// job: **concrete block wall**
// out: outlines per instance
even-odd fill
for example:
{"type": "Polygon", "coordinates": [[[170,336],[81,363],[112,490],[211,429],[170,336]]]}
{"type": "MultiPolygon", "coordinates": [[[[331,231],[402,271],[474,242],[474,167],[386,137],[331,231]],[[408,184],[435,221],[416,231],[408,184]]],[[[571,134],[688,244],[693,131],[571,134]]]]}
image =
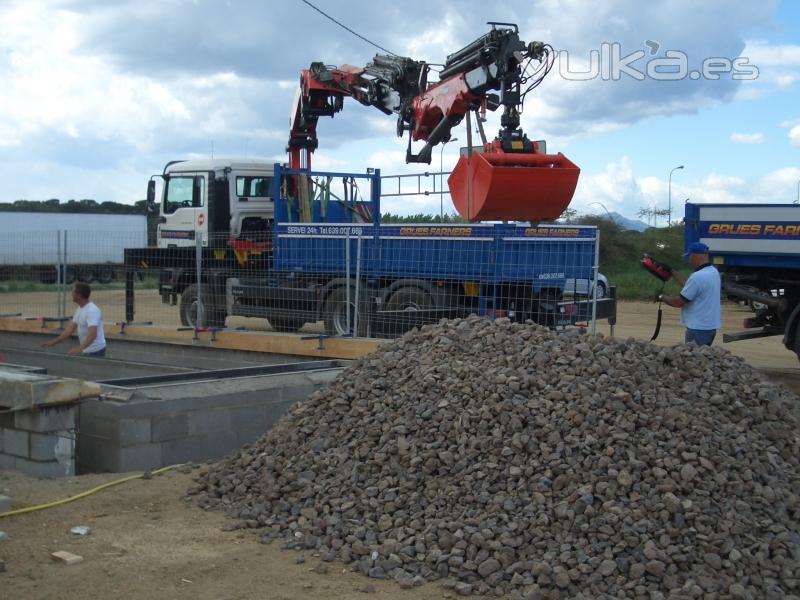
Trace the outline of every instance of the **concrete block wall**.
{"type": "Polygon", "coordinates": [[[191,383],[139,389],[129,401],[91,400],[83,403],[79,414],[77,458],[78,472],[122,472],[151,469],[179,463],[202,461],[221,457],[256,439],[267,431],[292,404],[306,398],[315,390],[331,381],[339,372],[335,370],[265,376],[215,382],[191,383]]]}
{"type": "Polygon", "coordinates": [[[35,477],[50,478],[74,475],[76,471],[75,454],[76,440],[77,406],[43,408],[39,410],[17,411],[3,414],[0,420],[0,468],[19,470],[35,477]]]}

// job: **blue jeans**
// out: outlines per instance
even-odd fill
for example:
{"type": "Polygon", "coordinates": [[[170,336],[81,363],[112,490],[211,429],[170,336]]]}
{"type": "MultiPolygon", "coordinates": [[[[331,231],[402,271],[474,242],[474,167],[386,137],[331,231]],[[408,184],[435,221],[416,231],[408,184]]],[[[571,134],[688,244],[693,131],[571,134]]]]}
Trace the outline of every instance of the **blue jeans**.
{"type": "Polygon", "coordinates": [[[685,343],[693,342],[699,346],[706,345],[711,346],[716,334],[716,329],[708,330],[703,330],[687,328],[685,334],[685,343]]]}
{"type": "Polygon", "coordinates": [[[105,357],[106,349],[105,347],[95,352],[87,353],[82,353],[81,356],[86,357],[105,357]]]}

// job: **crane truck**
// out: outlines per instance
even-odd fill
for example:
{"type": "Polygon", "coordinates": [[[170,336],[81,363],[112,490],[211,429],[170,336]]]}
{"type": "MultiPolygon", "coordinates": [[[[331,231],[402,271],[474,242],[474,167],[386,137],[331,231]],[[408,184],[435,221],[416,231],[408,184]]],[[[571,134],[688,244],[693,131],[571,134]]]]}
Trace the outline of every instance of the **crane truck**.
{"type": "Polygon", "coordinates": [[[699,241],[707,244],[713,263],[721,273],[723,293],[731,298],[745,301],[755,308],[755,314],[743,320],[743,331],[724,334],[723,341],[727,342],[781,335],[786,348],[800,355],[800,204],[704,204],[686,203],[684,232],[686,245],[699,241]]]}
{"type": "MultiPolygon", "coordinates": [[[[294,331],[305,322],[323,319],[329,334],[395,331],[438,318],[476,313],[535,319],[551,325],[587,317],[586,308],[561,301],[566,279],[591,279],[596,271],[596,229],[540,224],[557,218],[570,203],[580,170],[562,154],[547,154],[544,142],[530,141],[519,126],[524,96],[539,84],[552,65],[553,49],[541,42],[523,43],[515,25],[491,23],[491,31],[448,57],[437,83],[427,83],[427,63],[393,55],[378,55],[365,67],[329,67],[316,62],[302,72],[290,119],[287,166],[254,160],[198,160],[170,162],[148,184],[148,204],[159,213],[158,248],[128,250],[127,321],[134,319],[133,271],[138,268],[161,269],[159,290],[163,301],[178,306],[183,325],[196,325],[201,307],[205,326],[219,327],[232,315],[263,317],[278,331],[294,331]],[[432,147],[449,139],[453,127],[473,114],[480,126],[487,110],[503,108],[500,133],[488,142],[481,126],[482,145],[472,145],[471,135],[448,182],[454,203],[468,224],[406,227],[380,224],[381,175],[372,169],[365,174],[314,172],[310,160],[318,146],[317,127],[320,116],[333,116],[343,108],[345,96],[398,117],[397,135],[409,134],[406,162],[430,162],[432,147]],[[155,203],[155,178],[163,179],[160,204],[155,203]],[[528,225],[482,224],[480,221],[528,221],[528,225]],[[412,140],[425,142],[419,152],[412,152],[412,140]]],[[[600,315],[613,312],[613,298],[601,306],[600,315]]]]}

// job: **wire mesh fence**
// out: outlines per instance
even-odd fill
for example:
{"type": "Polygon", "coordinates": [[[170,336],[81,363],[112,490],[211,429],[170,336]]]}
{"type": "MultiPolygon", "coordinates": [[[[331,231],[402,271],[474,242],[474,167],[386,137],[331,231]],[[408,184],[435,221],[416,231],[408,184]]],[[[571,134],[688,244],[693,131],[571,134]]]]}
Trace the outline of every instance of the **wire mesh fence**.
{"type": "Polygon", "coordinates": [[[461,224],[387,225],[357,222],[336,224],[286,223],[254,230],[239,239],[196,232],[193,239],[177,240],[164,249],[147,247],[142,233],[66,231],[6,234],[0,260],[0,315],[45,320],[68,320],[74,312],[70,289],[76,280],[92,285],[92,300],[101,308],[105,323],[145,323],[168,328],[233,328],[333,336],[394,337],[423,324],[475,314],[492,318],[505,317],[519,321],[531,320],[551,328],[591,322],[599,305],[601,316],[607,316],[602,304],[589,301],[608,292],[597,278],[598,231],[593,227],[461,224]]]}
{"type": "MultiPolygon", "coordinates": [[[[124,320],[124,249],[144,246],[147,242],[146,231],[110,231],[50,230],[43,231],[4,232],[0,244],[0,315],[21,317],[43,321],[63,321],[71,318],[75,308],[71,298],[71,287],[77,281],[88,283],[92,288],[92,300],[101,307],[106,322],[124,320]]],[[[142,291],[149,285],[157,288],[157,282],[143,279],[138,284],[142,291]]]]}
{"type": "Polygon", "coordinates": [[[598,291],[605,295],[597,280],[598,231],[591,227],[500,225],[376,225],[366,223],[285,223],[276,225],[272,234],[254,234],[245,239],[231,240],[228,235],[200,235],[172,248],[129,250],[129,272],[146,273],[145,277],[130,277],[125,320],[181,327],[264,329],[282,332],[318,333],[331,336],[393,337],[427,323],[475,314],[492,318],[505,317],[520,321],[530,320],[549,327],[563,327],[592,320],[598,305],[590,301],[598,291]],[[157,290],[141,284],[158,279],[157,290]]]}

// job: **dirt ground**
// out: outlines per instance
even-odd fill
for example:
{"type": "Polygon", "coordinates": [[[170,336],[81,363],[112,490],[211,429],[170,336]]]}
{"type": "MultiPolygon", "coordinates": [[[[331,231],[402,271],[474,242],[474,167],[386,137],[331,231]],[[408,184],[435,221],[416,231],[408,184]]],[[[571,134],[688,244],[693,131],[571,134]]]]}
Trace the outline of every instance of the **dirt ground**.
{"type": "MultiPolygon", "coordinates": [[[[185,500],[185,491],[191,484],[192,475],[174,470],[147,480],[134,480],[65,505],[23,515],[0,519],[0,528],[9,538],[0,542],[0,560],[5,560],[6,572],[0,574],[0,596],[19,598],[64,598],[265,599],[338,599],[375,598],[412,600],[427,598],[455,598],[454,594],[435,583],[407,591],[388,581],[369,580],[338,563],[329,563],[327,574],[314,571],[320,560],[311,553],[304,553],[304,562],[298,565],[298,553],[280,549],[280,542],[261,546],[257,530],[223,532],[224,515],[203,512],[185,500]],[[49,553],[63,549],[84,557],[83,562],[70,566],[53,563],[49,553]],[[87,537],[76,537],[68,531],[76,525],[87,525],[93,529],[87,537]]],[[[72,495],[124,476],[120,474],[88,475],[57,480],[36,480],[12,471],[0,471],[0,493],[14,498],[15,508],[36,505],[72,495]]],[[[800,370],[796,356],[783,348],[778,337],[728,344],[727,348],[798,392],[800,388],[800,370]]],[[[657,305],[644,303],[621,303],[614,335],[649,339],[655,324],[657,305]]],[[[681,341],[683,332],[678,321],[678,311],[666,307],[659,343],[667,345],[681,341]]],[[[725,305],[723,330],[734,332],[750,312],[734,305],[725,305]]],[[[608,336],[610,329],[604,322],[597,329],[608,336]]],[[[101,304],[110,298],[97,298],[101,304]]]]}

